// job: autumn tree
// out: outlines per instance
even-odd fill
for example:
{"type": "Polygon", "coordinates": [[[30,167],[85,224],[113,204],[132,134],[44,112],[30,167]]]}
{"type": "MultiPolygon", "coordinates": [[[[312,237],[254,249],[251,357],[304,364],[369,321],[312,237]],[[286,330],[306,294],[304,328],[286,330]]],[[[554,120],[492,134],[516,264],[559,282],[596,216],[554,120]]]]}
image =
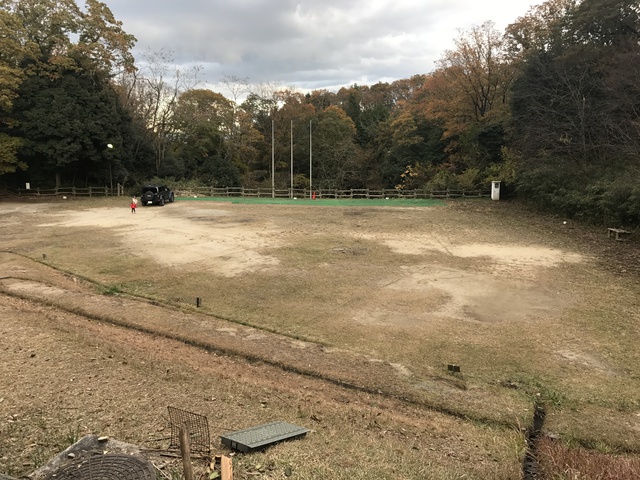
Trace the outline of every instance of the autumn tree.
{"type": "Polygon", "coordinates": [[[193,89],[182,93],[177,101],[174,115],[175,133],[172,139],[176,160],[176,176],[196,179],[215,187],[236,186],[240,184],[239,170],[232,160],[226,140],[234,127],[234,103],[220,94],[206,89],[193,89]]]}
{"type": "Polygon", "coordinates": [[[12,18],[13,31],[12,36],[18,40],[21,46],[21,66],[27,73],[54,76],[60,72],[72,69],[81,70],[89,67],[110,74],[123,69],[130,70],[134,68],[131,51],[136,39],[124,31],[121,22],[117,21],[108,7],[103,3],[96,0],[85,0],[84,10],[73,0],[2,0],[2,10],[12,18]]]}
{"type": "Polygon", "coordinates": [[[579,0],[549,0],[533,7],[524,15],[508,26],[505,33],[505,41],[510,57],[515,60],[519,57],[525,57],[532,52],[548,52],[559,51],[570,41],[571,31],[570,22],[579,0]]]}
{"type": "MultiPolygon", "coordinates": [[[[423,151],[425,147],[421,142],[423,132],[417,135],[421,140],[417,142],[412,142],[404,138],[404,134],[411,131],[422,130],[424,126],[422,119],[424,115],[416,115],[421,118],[416,122],[414,112],[408,110],[416,94],[424,84],[424,75],[417,75],[407,79],[399,80],[392,83],[380,82],[370,86],[355,85],[340,90],[336,96],[336,105],[341,106],[356,126],[356,141],[359,152],[358,167],[363,183],[370,186],[388,188],[397,185],[407,165],[418,158],[418,152],[423,151]],[[402,128],[410,125],[409,129],[402,128]]],[[[409,136],[415,135],[409,132],[409,136]]]]}
{"type": "Polygon", "coordinates": [[[455,40],[456,48],[445,53],[438,63],[438,69],[426,79],[424,88],[427,92],[424,103],[428,115],[442,122],[445,137],[449,142],[448,151],[451,162],[463,169],[470,166],[484,168],[501,160],[500,151],[504,141],[504,125],[509,114],[509,94],[516,72],[513,64],[507,54],[506,46],[501,33],[494,26],[492,22],[487,22],[468,31],[455,40]]]}
{"type": "Polygon", "coordinates": [[[311,104],[315,107],[316,111],[322,111],[331,106],[338,104],[337,94],[329,91],[325,89],[315,90],[307,94],[306,97],[307,102],[311,104]]]}
{"type": "Polygon", "coordinates": [[[109,71],[114,74],[122,70],[130,71],[134,69],[134,59],[131,52],[136,40],[134,36],[126,33],[122,27],[122,22],[115,19],[113,14],[106,4],[97,0],[85,0],[85,6],[86,12],[82,12],[77,49],[81,55],[91,59],[92,63],[98,67],[109,71]]]}

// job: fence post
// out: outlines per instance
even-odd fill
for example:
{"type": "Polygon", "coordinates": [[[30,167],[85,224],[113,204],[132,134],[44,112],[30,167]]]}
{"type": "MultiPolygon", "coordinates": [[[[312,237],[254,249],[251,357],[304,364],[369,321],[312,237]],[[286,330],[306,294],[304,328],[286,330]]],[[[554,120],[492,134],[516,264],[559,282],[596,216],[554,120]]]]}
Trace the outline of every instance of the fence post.
{"type": "Polygon", "coordinates": [[[190,440],[190,433],[186,425],[182,424],[179,428],[179,437],[180,449],[183,463],[183,467],[185,480],[194,480],[193,472],[192,467],[190,456],[191,443],[190,440]]]}

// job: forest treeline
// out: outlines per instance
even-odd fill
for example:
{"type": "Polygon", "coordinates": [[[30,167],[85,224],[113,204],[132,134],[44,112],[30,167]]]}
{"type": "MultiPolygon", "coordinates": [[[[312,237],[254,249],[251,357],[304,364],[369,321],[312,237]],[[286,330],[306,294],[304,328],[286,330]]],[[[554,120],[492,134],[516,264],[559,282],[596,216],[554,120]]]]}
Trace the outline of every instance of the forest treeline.
{"type": "Polygon", "coordinates": [[[164,52],[148,53],[137,65],[131,53],[136,38],[125,31],[104,2],[86,0],[83,9],[73,0],[0,0],[0,182],[15,187],[28,182],[38,187],[124,184],[132,188],[151,179],[215,186],[271,187],[272,177],[277,188],[307,188],[312,176],[313,188],[487,189],[491,180],[501,180],[505,190],[552,212],[599,222],[629,226],[640,225],[640,3],[626,0],[547,0],[499,32],[491,21],[474,27],[456,37],[454,49],[443,52],[435,71],[392,82],[305,93],[268,84],[252,85],[247,79],[223,78],[224,94],[200,86],[197,69],[179,71],[164,52]]]}

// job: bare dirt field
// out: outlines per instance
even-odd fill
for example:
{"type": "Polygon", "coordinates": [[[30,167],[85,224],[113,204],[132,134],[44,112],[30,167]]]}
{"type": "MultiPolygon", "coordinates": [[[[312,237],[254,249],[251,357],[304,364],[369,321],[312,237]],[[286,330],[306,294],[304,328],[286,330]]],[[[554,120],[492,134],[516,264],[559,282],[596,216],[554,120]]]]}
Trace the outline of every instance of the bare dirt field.
{"type": "MultiPolygon", "coordinates": [[[[639,244],[608,239],[605,231],[530,213],[515,204],[485,201],[461,201],[433,207],[322,207],[303,202],[299,205],[258,205],[192,200],[130,212],[125,200],[0,201],[0,473],[25,476],[85,433],[106,435],[153,449],[167,448],[167,405],[208,416],[214,453],[229,453],[217,440],[219,434],[281,419],[313,430],[306,438],[234,458],[235,478],[374,479],[520,478],[526,435],[536,401],[547,409],[544,431],[566,444],[632,457],[640,452],[639,244]],[[455,363],[462,372],[447,371],[455,363]]],[[[169,461],[158,470],[162,477],[178,478],[179,465],[169,461]]],[[[204,479],[207,461],[196,467],[204,479]]]]}

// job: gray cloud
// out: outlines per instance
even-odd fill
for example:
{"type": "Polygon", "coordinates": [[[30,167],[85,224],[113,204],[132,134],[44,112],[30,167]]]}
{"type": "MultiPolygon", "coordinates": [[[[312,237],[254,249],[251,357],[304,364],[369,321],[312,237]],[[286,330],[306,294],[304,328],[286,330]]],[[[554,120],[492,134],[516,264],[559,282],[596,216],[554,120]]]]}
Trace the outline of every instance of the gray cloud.
{"type": "Polygon", "coordinates": [[[123,21],[125,30],[138,38],[135,55],[140,58],[141,52],[167,50],[172,52],[176,64],[201,64],[206,82],[217,83],[225,74],[248,78],[251,83],[278,82],[303,89],[336,88],[354,83],[367,84],[404,78],[433,71],[435,61],[448,49],[459,32],[491,19],[501,29],[527,11],[533,3],[529,0],[504,0],[488,2],[473,0],[394,0],[327,0],[314,2],[307,0],[184,0],[180,2],[164,0],[109,0],[108,4],[117,19],[123,21]]]}

